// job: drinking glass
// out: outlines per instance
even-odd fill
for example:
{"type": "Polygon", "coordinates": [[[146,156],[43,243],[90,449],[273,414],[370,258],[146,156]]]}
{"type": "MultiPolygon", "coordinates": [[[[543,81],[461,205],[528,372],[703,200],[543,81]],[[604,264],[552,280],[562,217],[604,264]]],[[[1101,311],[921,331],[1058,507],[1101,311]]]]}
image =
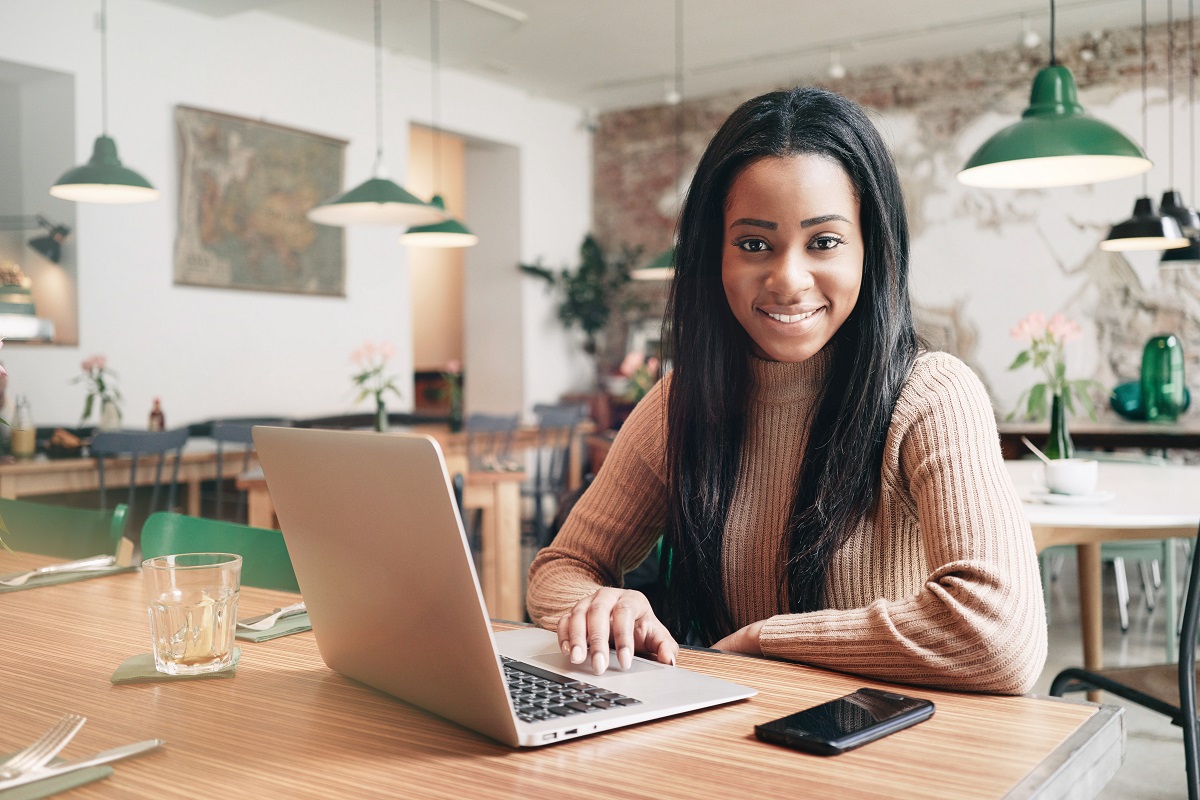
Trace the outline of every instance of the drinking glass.
{"type": "Polygon", "coordinates": [[[156,670],[173,675],[191,675],[220,671],[232,663],[242,560],[240,555],[222,553],[187,553],[161,556],[145,560],[142,564],[156,670]]]}

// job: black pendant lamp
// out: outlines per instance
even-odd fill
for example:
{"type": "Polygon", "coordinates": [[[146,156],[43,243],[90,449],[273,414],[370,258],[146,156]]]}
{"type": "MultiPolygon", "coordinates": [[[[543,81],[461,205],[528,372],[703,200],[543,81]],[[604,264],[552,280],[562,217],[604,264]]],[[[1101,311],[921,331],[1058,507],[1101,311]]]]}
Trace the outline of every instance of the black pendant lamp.
{"type": "MultiPolygon", "coordinates": [[[[1178,192],[1169,192],[1163,196],[1162,207],[1163,213],[1173,215],[1180,223],[1182,232],[1189,240],[1189,244],[1185,247],[1168,250],[1163,253],[1160,263],[1167,264],[1200,263],[1200,216],[1194,208],[1185,206],[1178,192]]],[[[1195,99],[1194,88],[1195,62],[1193,0],[1188,1],[1189,100],[1189,168],[1190,196],[1195,197],[1195,99]]]]}
{"type": "MultiPolygon", "coordinates": [[[[1148,194],[1146,177],[1143,173],[1143,194],[1136,200],[1132,217],[1113,226],[1105,240],[1099,245],[1102,250],[1119,252],[1134,251],[1160,251],[1186,247],[1190,242],[1184,235],[1176,218],[1157,212],[1148,194]]],[[[1148,138],[1147,107],[1147,50],[1146,39],[1147,31],[1146,0],[1142,0],[1142,110],[1143,144],[1148,138]]]]}
{"type": "MultiPolygon", "coordinates": [[[[473,246],[478,243],[478,237],[461,222],[447,214],[444,220],[410,228],[401,237],[401,242],[408,246],[432,248],[459,248],[473,246]]],[[[431,62],[431,87],[435,189],[440,191],[441,175],[441,131],[439,125],[440,87],[440,42],[439,9],[441,0],[430,0],[431,62]]],[[[446,207],[440,192],[432,197],[430,204],[444,212],[446,207]]]]}
{"type": "MultiPolygon", "coordinates": [[[[674,172],[677,184],[682,170],[683,91],[683,48],[682,43],[683,15],[682,0],[675,0],[675,68],[674,83],[668,102],[674,101],[675,107],[674,130],[674,172]]],[[[652,281],[670,281],[674,278],[677,247],[673,245],[657,255],[645,266],[631,271],[630,276],[633,280],[652,281]]]]}
{"type": "Polygon", "coordinates": [[[380,0],[374,0],[374,28],[376,123],[376,152],[373,177],[354,188],[309,210],[306,215],[310,221],[320,224],[343,227],[357,225],[408,225],[439,221],[446,217],[444,211],[426,203],[387,177],[382,151],[382,33],[381,7],[380,0]]]}
{"type": "Polygon", "coordinates": [[[122,164],[119,158],[115,141],[108,135],[107,80],[107,0],[101,0],[100,30],[101,36],[101,74],[102,134],[95,140],[93,154],[87,163],[73,168],[64,173],[48,191],[53,196],[70,201],[112,204],[124,204],[146,202],[157,199],[160,193],[140,174],[122,164]]]}

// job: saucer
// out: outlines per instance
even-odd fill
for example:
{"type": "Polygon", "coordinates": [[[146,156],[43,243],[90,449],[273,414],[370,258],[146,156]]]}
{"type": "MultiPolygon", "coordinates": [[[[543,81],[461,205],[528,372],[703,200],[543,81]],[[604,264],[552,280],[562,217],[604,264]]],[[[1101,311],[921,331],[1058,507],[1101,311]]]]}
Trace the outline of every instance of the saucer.
{"type": "Polygon", "coordinates": [[[1085,495],[1071,495],[1055,493],[1045,490],[1034,490],[1030,494],[1035,501],[1053,505],[1076,505],[1081,506],[1102,504],[1110,501],[1116,497],[1115,493],[1111,491],[1098,491],[1085,495]]]}

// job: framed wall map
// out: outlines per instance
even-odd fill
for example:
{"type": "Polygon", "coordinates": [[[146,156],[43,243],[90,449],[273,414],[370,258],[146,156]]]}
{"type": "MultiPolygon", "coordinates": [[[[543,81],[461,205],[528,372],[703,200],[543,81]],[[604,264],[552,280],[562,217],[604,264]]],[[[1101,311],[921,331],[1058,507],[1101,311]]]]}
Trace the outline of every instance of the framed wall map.
{"type": "Polygon", "coordinates": [[[174,262],[175,284],[318,295],[345,296],[345,251],[343,229],[308,222],[306,211],[342,190],[345,141],[253,120],[179,105],[175,110],[180,171],[177,233],[174,262]]]}

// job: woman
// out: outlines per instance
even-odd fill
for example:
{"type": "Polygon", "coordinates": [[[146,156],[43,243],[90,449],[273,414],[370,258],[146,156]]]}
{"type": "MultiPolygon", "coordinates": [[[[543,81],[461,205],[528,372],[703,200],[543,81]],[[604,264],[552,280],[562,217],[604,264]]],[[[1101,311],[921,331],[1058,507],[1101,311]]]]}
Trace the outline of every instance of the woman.
{"type": "Polygon", "coordinates": [[[689,637],[723,650],[762,654],[891,681],[993,693],[1029,691],[1046,658],[1046,627],[1033,540],[1001,458],[992,407],[982,384],[966,366],[948,354],[919,352],[908,295],[908,229],[896,168],[872,123],[855,103],[821,89],[801,88],[748,100],[723,124],[701,159],[683,211],[669,313],[675,368],[631,413],[594,484],[576,506],[553,545],[540,553],[531,568],[527,601],[533,620],[557,630],[564,654],[599,673],[608,667],[610,642],[626,669],[635,650],[673,664],[678,640],[689,637]],[[663,618],[660,622],[643,595],[621,589],[621,579],[663,535],[663,618]]]}

